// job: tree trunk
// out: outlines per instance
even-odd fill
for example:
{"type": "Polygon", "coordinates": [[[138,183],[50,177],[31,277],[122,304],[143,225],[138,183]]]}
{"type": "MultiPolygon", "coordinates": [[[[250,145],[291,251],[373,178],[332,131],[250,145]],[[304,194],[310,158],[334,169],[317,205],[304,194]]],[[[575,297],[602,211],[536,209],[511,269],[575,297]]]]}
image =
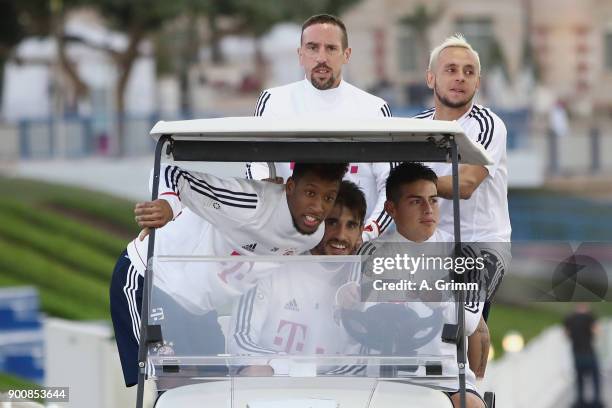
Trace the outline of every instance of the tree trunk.
{"type": "Polygon", "coordinates": [[[117,127],[117,143],[115,152],[118,157],[124,156],[126,152],[125,133],[125,91],[130,75],[133,64],[138,55],[138,48],[144,36],[144,30],[140,27],[134,27],[130,30],[129,37],[129,41],[128,46],[125,51],[117,55],[116,60],[116,64],[118,72],[118,77],[116,87],[117,127]]]}
{"type": "Polygon", "coordinates": [[[58,61],[62,72],[66,75],[72,86],[73,94],[71,99],[74,105],[77,106],[79,101],[85,98],[89,95],[89,89],[86,83],[81,78],[73,62],[69,58],[66,52],[66,42],[64,28],[64,13],[60,13],[56,16],[55,27],[55,37],[57,44],[58,61]]]}
{"type": "Polygon", "coordinates": [[[266,60],[263,53],[261,41],[261,36],[256,36],[254,40],[255,42],[254,59],[255,71],[254,75],[258,86],[262,86],[264,84],[266,77],[266,60]]]}
{"type": "Polygon", "coordinates": [[[220,64],[224,62],[224,58],[221,49],[220,45],[221,35],[217,22],[217,12],[212,11],[207,15],[210,34],[211,59],[214,64],[220,64]]]}
{"type": "Polygon", "coordinates": [[[186,40],[183,42],[180,56],[179,69],[180,101],[180,109],[184,117],[191,118],[193,114],[192,97],[190,90],[190,69],[197,60],[197,56],[199,45],[197,29],[196,25],[197,21],[194,14],[187,15],[186,29],[186,40]]]}
{"type": "Polygon", "coordinates": [[[5,67],[7,60],[7,59],[4,54],[0,51],[0,118],[2,117],[3,107],[3,97],[4,85],[4,75],[5,67]]]}
{"type": "Polygon", "coordinates": [[[416,42],[418,49],[418,68],[419,72],[424,72],[428,69],[429,61],[429,56],[430,50],[429,41],[426,32],[419,32],[416,36],[416,42]]]}

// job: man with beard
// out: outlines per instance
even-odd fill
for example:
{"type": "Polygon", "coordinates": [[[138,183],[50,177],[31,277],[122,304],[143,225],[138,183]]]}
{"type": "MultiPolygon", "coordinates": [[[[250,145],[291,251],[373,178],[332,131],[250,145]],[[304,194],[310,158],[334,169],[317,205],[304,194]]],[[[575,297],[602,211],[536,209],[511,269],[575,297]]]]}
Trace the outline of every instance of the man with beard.
{"type": "MultiPolygon", "coordinates": [[[[488,166],[459,164],[459,195],[462,200],[460,210],[461,242],[478,243],[470,246],[475,249],[474,257],[481,255],[488,262],[484,277],[487,287],[487,297],[482,321],[475,336],[470,337],[470,364],[478,376],[484,375],[489,347],[488,332],[485,323],[487,319],[491,301],[511,260],[510,248],[511,228],[508,211],[507,184],[506,128],[503,122],[491,109],[474,103],[474,98],[480,84],[480,62],[478,54],[461,34],[449,38],[432,50],[426,79],[428,87],[433,90],[435,106],[416,116],[421,119],[457,121],[471,141],[481,144],[494,162],[488,166]]],[[[440,219],[439,228],[454,236],[452,172],[451,165],[446,163],[429,163],[438,176],[437,190],[440,197],[440,219]]]]}
{"type": "MultiPolygon", "coordinates": [[[[344,353],[349,340],[347,335],[334,317],[335,295],[338,286],[346,281],[351,270],[350,266],[340,262],[326,263],[313,261],[298,264],[290,263],[272,271],[269,277],[259,281],[258,285],[246,294],[236,303],[231,325],[232,334],[229,344],[231,354],[272,356],[279,353],[316,355],[321,354],[331,355],[344,353]]],[[[324,236],[318,245],[309,252],[313,255],[354,255],[360,240],[366,209],[364,193],[354,183],[344,180],[340,186],[334,207],[326,219],[324,236]]],[[[248,366],[239,371],[243,375],[259,375],[286,374],[286,362],[272,361],[269,366],[248,366]]]]}
{"type": "MultiPolygon", "coordinates": [[[[303,23],[300,45],[297,51],[300,64],[305,71],[305,79],[283,86],[264,90],[259,97],[254,115],[279,118],[294,117],[310,117],[314,119],[346,117],[355,119],[391,116],[391,111],[384,100],[359,89],[343,80],[342,75],[342,67],[348,63],[351,55],[346,27],[340,19],[332,15],[322,14],[310,17],[303,23]]],[[[391,219],[384,210],[385,194],[385,181],[393,163],[351,163],[346,178],[359,186],[365,193],[367,204],[366,220],[363,236],[364,241],[377,237],[389,227],[391,219]]],[[[266,163],[247,163],[246,176],[251,179],[265,179],[270,175],[266,163]]],[[[276,174],[286,180],[291,174],[291,163],[276,163],[276,174]]]]}

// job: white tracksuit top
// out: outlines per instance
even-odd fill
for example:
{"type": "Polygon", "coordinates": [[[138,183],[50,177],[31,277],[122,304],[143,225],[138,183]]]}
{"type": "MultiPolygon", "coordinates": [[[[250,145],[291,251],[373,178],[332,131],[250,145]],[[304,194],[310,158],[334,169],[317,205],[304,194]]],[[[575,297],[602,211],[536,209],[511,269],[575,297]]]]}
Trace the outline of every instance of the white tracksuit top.
{"type": "MultiPolygon", "coordinates": [[[[488,108],[475,104],[457,121],[471,140],[482,145],[493,160],[493,164],[485,166],[489,174],[468,200],[460,200],[461,242],[511,242],[511,228],[509,216],[507,194],[508,172],[507,165],[506,142],[507,130],[502,120],[488,108]]],[[[439,198],[440,218],[439,228],[454,236],[452,200],[439,198]]],[[[453,170],[450,163],[427,163],[436,173],[439,177],[451,175],[453,170]]],[[[421,113],[415,118],[430,119],[435,119],[435,109],[432,108],[421,113]]]]}
{"type": "MultiPolygon", "coordinates": [[[[296,230],[288,206],[284,185],[237,178],[223,179],[209,174],[185,171],[175,166],[162,166],[160,173],[159,197],[167,200],[171,205],[175,219],[156,232],[155,255],[195,255],[218,256],[253,255],[293,255],[302,253],[316,246],[322,238],[324,230],[323,223],[312,235],[304,235],[296,230]]],[[[155,283],[193,313],[204,313],[216,308],[251,289],[261,277],[266,276],[270,268],[275,265],[270,263],[218,262],[158,262],[155,266],[155,283]]],[[[139,272],[143,273],[146,268],[148,237],[144,241],[134,240],[128,246],[128,256],[139,272]]]]}
{"type": "MultiPolygon", "coordinates": [[[[283,118],[294,117],[318,119],[342,117],[354,119],[392,116],[390,108],[384,100],[368,93],[342,80],[338,87],[326,90],[318,90],[306,79],[286,85],[269,89],[262,92],[258,100],[254,115],[259,116],[283,118]]],[[[359,186],[365,194],[367,205],[364,240],[373,239],[385,231],[392,221],[383,209],[386,198],[385,183],[393,163],[386,163],[350,163],[346,178],[359,186]]],[[[270,176],[267,163],[253,162],[247,164],[246,177],[260,180],[270,176]]],[[[286,180],[292,173],[291,163],[276,163],[276,174],[286,180]]]]}
{"type": "MultiPolygon", "coordinates": [[[[229,353],[236,355],[270,355],[279,353],[293,355],[335,355],[344,353],[349,343],[349,337],[334,316],[335,308],[335,293],[339,285],[347,280],[350,270],[349,265],[325,264],[306,262],[295,264],[287,264],[274,270],[245,295],[235,305],[230,328],[229,353]]],[[[277,374],[286,371],[282,363],[272,364],[277,374]]]]}

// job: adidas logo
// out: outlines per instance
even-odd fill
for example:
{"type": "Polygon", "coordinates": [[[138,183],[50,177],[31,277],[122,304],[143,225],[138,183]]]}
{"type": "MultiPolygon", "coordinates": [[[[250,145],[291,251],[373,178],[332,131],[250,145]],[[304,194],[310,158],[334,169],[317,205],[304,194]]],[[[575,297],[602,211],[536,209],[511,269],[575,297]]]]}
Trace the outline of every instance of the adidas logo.
{"type": "Polygon", "coordinates": [[[250,244],[242,246],[242,248],[248,251],[253,252],[254,252],[255,249],[257,245],[257,243],[254,243],[250,244]]]}
{"type": "Polygon", "coordinates": [[[284,307],[285,310],[290,310],[298,312],[300,311],[296,301],[297,300],[293,299],[287,303],[284,307]]]}

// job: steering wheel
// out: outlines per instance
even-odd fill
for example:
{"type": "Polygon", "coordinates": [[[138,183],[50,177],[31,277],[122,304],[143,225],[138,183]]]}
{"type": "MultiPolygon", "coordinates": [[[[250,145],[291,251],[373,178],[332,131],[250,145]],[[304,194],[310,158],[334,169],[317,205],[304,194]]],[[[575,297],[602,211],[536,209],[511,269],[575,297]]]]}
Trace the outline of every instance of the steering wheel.
{"type": "Polygon", "coordinates": [[[441,332],[443,315],[441,308],[434,308],[429,316],[421,317],[413,310],[402,304],[380,303],[368,308],[365,312],[345,309],[341,309],[341,318],[345,329],[350,336],[361,344],[371,349],[378,350],[384,355],[391,355],[408,356],[416,354],[416,350],[430,342],[441,332]]]}

